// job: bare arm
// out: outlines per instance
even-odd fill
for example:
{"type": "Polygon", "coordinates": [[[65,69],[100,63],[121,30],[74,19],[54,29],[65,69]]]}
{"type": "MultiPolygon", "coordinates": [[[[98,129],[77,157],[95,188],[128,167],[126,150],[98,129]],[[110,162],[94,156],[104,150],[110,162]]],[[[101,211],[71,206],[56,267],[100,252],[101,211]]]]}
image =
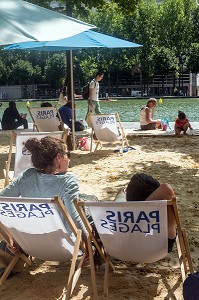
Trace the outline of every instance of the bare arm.
{"type": "Polygon", "coordinates": [[[94,88],[89,88],[89,94],[90,106],[93,106],[92,97],[93,99],[94,88]]]}
{"type": "Polygon", "coordinates": [[[151,117],[153,120],[154,116],[155,110],[155,107],[156,106],[152,107],[151,117]]]}
{"type": "Polygon", "coordinates": [[[190,130],[193,130],[193,128],[190,123],[191,122],[188,122],[190,130]]]}
{"type": "Polygon", "coordinates": [[[146,122],[149,123],[156,123],[156,121],[151,118],[150,110],[147,106],[145,109],[146,118],[146,122]]]}

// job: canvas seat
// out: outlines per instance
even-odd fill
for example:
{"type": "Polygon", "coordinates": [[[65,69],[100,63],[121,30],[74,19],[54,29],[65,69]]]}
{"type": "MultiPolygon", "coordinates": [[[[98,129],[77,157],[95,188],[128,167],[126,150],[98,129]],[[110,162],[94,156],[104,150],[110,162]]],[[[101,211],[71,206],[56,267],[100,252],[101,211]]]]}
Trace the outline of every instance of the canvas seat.
{"type": "MultiPolygon", "coordinates": [[[[82,266],[86,258],[86,246],[82,239],[82,231],[77,228],[72,219],[66,210],[64,205],[59,197],[55,195],[54,199],[44,198],[37,199],[35,198],[22,198],[0,197],[0,227],[2,232],[5,228],[7,232],[6,232],[20,247],[26,254],[39,259],[47,261],[57,261],[62,262],[71,261],[70,270],[66,286],[63,290],[63,299],[70,299],[72,293],[74,289],[81,272],[82,266]],[[78,256],[80,257],[77,268],[76,265],[78,256]],[[75,241],[72,240],[71,235],[72,231],[75,241]]],[[[23,253],[19,249],[7,267],[0,279],[0,284],[2,284],[20,259],[24,260],[23,253]]],[[[88,236],[87,245],[89,254],[91,273],[91,278],[93,289],[93,293],[94,299],[97,299],[97,291],[95,277],[95,273],[91,244],[88,236]]],[[[25,263],[28,259],[26,256],[25,263]]]]}
{"type": "Polygon", "coordinates": [[[119,117],[118,113],[114,113],[116,114],[101,114],[97,115],[93,114],[90,114],[90,120],[92,128],[91,135],[91,145],[90,152],[92,152],[92,147],[94,136],[95,140],[96,146],[93,152],[97,150],[99,146],[102,146],[102,142],[110,143],[114,143],[114,144],[118,142],[121,144],[122,154],[123,152],[123,147],[125,146],[129,147],[128,141],[125,135],[124,130],[119,117]]]}
{"type": "Polygon", "coordinates": [[[54,107],[41,107],[37,108],[33,107],[27,107],[30,115],[32,119],[33,123],[33,131],[44,132],[50,132],[57,131],[61,128],[62,131],[64,127],[59,111],[54,107]]]}
{"type": "Polygon", "coordinates": [[[5,168],[3,171],[5,180],[4,187],[8,185],[10,181],[11,181],[15,178],[22,172],[28,168],[32,167],[31,160],[31,156],[29,152],[24,148],[24,144],[29,138],[33,138],[35,137],[40,139],[46,136],[52,136],[63,139],[66,143],[67,133],[66,131],[58,131],[56,132],[11,132],[10,139],[10,143],[8,157],[5,168]],[[11,167],[11,162],[13,154],[12,153],[14,143],[16,143],[16,149],[14,157],[14,170],[11,170],[10,165],[11,167]]]}
{"type": "Polygon", "coordinates": [[[121,202],[92,202],[76,201],[75,203],[81,217],[94,243],[97,243],[91,231],[83,210],[84,206],[88,207],[96,228],[104,247],[104,254],[102,249],[100,252],[106,262],[104,282],[104,298],[108,299],[108,276],[110,261],[110,256],[122,261],[131,261],[137,263],[153,263],[165,257],[168,252],[168,235],[167,212],[167,206],[172,204],[176,220],[178,234],[176,239],[176,243],[182,278],[183,282],[184,281],[188,273],[193,273],[193,267],[188,243],[185,230],[181,229],[177,206],[175,197],[171,201],[165,200],[121,202]]]}

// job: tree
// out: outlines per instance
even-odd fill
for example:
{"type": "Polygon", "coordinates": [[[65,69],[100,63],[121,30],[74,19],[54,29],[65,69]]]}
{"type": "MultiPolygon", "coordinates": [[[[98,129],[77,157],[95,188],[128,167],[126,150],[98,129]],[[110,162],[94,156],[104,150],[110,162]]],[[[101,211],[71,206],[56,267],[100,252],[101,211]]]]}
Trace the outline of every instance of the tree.
{"type": "MultiPolygon", "coordinates": [[[[196,4],[194,0],[164,0],[160,6],[161,8],[158,23],[159,21],[159,27],[158,31],[159,39],[159,44],[162,45],[162,44],[167,48],[175,52],[177,58],[179,62],[179,68],[183,76],[184,65],[186,64],[186,58],[189,52],[189,49],[192,42],[193,36],[193,13],[196,8],[196,4]]],[[[173,88],[175,85],[175,72],[174,77],[173,88]]],[[[183,78],[182,81],[183,84],[183,78]]],[[[179,83],[180,86],[180,80],[179,83]]]]}
{"type": "MultiPolygon", "coordinates": [[[[136,41],[144,46],[140,50],[139,58],[137,58],[137,62],[140,66],[141,73],[141,77],[144,85],[148,85],[149,82],[154,73],[153,62],[153,50],[157,43],[157,28],[158,24],[157,23],[159,11],[159,7],[155,0],[143,0],[138,4],[137,9],[133,15],[131,19],[128,20],[131,24],[133,30],[133,36],[136,36],[136,41]]],[[[142,86],[142,81],[141,84],[142,86]]]]}
{"type": "Polygon", "coordinates": [[[4,62],[0,59],[0,85],[7,84],[7,79],[9,75],[9,70],[11,70],[7,67],[6,66],[4,62]]]}
{"type": "Polygon", "coordinates": [[[47,59],[45,68],[44,69],[44,75],[47,82],[50,83],[52,89],[58,89],[62,83],[60,82],[66,78],[66,57],[64,53],[56,53],[54,54],[53,54],[47,59]]]}
{"type": "Polygon", "coordinates": [[[190,72],[195,73],[199,73],[199,43],[192,43],[191,46],[189,54],[189,57],[187,61],[187,68],[190,72]]]}
{"type": "MultiPolygon", "coordinates": [[[[67,5],[71,7],[72,11],[74,11],[79,14],[81,13],[82,15],[88,12],[88,10],[95,8],[101,8],[105,5],[106,5],[108,1],[107,0],[97,0],[99,1],[91,0],[83,0],[79,1],[75,0],[56,0],[63,5],[57,7],[57,9],[63,12],[66,9],[67,5]]],[[[138,5],[139,0],[113,0],[108,2],[110,2],[112,6],[113,3],[117,4],[120,9],[124,12],[128,14],[135,10],[137,3],[138,5]],[[129,10],[130,6],[134,10],[129,10]]],[[[45,7],[50,8],[50,5],[51,1],[43,0],[30,0],[26,1],[28,2],[39,5],[45,7]]]]}
{"type": "Polygon", "coordinates": [[[199,5],[194,9],[193,14],[193,42],[199,43],[199,5]]]}
{"type": "MultiPolygon", "coordinates": [[[[172,71],[177,71],[179,63],[178,60],[175,55],[175,52],[167,48],[163,47],[155,47],[153,51],[154,69],[154,73],[155,73],[161,76],[162,80],[162,92],[164,95],[164,82],[165,76],[169,74],[172,71]]],[[[159,94],[159,87],[158,89],[158,96],[159,94]]]]}
{"type": "Polygon", "coordinates": [[[25,97],[27,97],[27,85],[32,83],[34,71],[32,64],[30,62],[19,59],[16,63],[12,65],[12,71],[10,75],[12,81],[13,81],[18,84],[23,85],[24,85],[25,97]]]}

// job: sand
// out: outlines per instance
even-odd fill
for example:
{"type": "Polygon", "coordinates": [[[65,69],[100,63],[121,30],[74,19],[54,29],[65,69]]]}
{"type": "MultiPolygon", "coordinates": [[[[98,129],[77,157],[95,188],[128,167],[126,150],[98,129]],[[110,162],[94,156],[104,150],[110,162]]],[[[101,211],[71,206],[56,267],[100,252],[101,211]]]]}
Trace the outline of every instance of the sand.
{"type": "MultiPolygon", "coordinates": [[[[130,151],[123,156],[114,153],[110,147],[100,150],[97,154],[92,156],[87,152],[77,150],[72,154],[70,171],[74,172],[78,177],[80,182],[80,193],[95,194],[101,200],[113,200],[118,189],[127,184],[132,175],[137,172],[144,172],[153,176],[161,182],[167,182],[171,184],[176,194],[182,226],[187,229],[195,271],[198,269],[199,261],[199,202],[198,186],[199,180],[199,157],[198,136],[185,136],[178,138],[171,136],[131,136],[129,144],[137,149],[130,151]]],[[[139,264],[115,262],[116,270],[110,273],[109,299],[123,300],[128,299],[138,300],[182,299],[182,283],[176,250],[175,246],[173,251],[165,259],[153,264],[139,264]]],[[[69,263],[60,264],[35,260],[33,266],[25,268],[23,272],[7,280],[0,290],[0,300],[24,300],[28,299],[35,300],[39,299],[46,300],[58,298],[61,294],[67,278],[69,263]]],[[[71,299],[90,299],[91,289],[89,266],[85,266],[71,299]]],[[[1,134],[0,151],[0,163],[3,168],[7,156],[9,139],[9,134],[1,134]]],[[[103,299],[103,270],[97,270],[97,278],[99,299],[103,299]]],[[[4,186],[2,167],[0,171],[0,189],[4,186]]]]}

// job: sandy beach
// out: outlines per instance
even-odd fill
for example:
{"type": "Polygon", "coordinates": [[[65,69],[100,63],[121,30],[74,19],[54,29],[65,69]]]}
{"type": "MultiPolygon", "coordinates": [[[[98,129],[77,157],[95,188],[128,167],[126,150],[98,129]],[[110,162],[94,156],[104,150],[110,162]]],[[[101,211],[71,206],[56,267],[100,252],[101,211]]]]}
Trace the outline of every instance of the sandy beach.
{"type": "MultiPolygon", "coordinates": [[[[75,150],[72,154],[70,171],[76,174],[79,179],[81,193],[94,194],[102,201],[113,200],[118,189],[126,185],[133,174],[139,172],[144,172],[153,176],[159,181],[170,183],[176,194],[182,227],[187,229],[195,272],[199,266],[199,194],[198,190],[199,176],[199,157],[198,136],[183,136],[179,138],[172,136],[131,136],[129,140],[130,146],[136,148],[122,156],[118,156],[109,145],[92,156],[86,151],[75,150]]],[[[127,299],[138,300],[160,300],[165,299],[182,300],[182,283],[176,248],[172,251],[164,260],[151,264],[139,264],[115,262],[116,270],[110,273],[110,279],[109,300],[121,300],[127,299]]],[[[65,285],[70,264],[40,261],[36,259],[32,267],[26,267],[23,272],[7,280],[0,288],[0,300],[39,300],[53,300],[60,296],[65,285]]],[[[89,265],[85,267],[76,286],[72,299],[90,299],[91,287],[89,265]]],[[[0,153],[0,188],[4,187],[3,170],[9,147],[9,134],[1,132],[0,153]]],[[[97,279],[99,299],[103,299],[103,270],[97,270],[97,279]]]]}

